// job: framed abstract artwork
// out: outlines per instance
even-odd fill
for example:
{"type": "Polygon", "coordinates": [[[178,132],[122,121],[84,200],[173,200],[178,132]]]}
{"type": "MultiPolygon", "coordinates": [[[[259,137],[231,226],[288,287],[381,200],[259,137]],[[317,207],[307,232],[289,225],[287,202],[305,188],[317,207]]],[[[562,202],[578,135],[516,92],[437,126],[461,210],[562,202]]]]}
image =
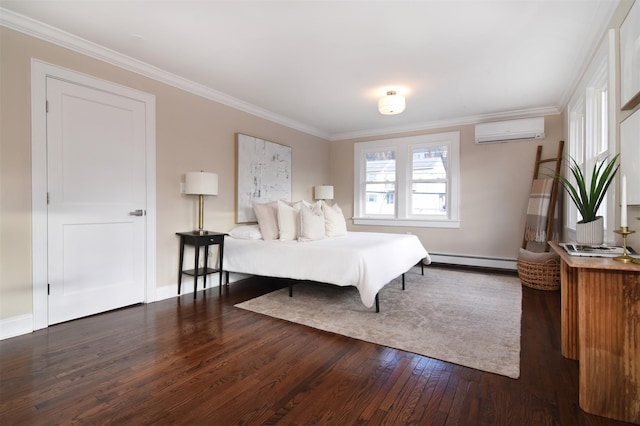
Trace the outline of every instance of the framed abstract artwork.
{"type": "Polygon", "coordinates": [[[620,28],[620,50],[621,72],[621,108],[624,110],[630,110],[640,103],[640,1],[636,1],[630,10],[620,28]]]}
{"type": "Polygon", "coordinates": [[[247,135],[236,133],[236,223],[243,223],[256,222],[256,217],[253,210],[253,201],[260,202],[268,202],[278,200],[291,201],[292,184],[291,175],[292,167],[291,163],[292,151],[290,147],[247,135]]]}

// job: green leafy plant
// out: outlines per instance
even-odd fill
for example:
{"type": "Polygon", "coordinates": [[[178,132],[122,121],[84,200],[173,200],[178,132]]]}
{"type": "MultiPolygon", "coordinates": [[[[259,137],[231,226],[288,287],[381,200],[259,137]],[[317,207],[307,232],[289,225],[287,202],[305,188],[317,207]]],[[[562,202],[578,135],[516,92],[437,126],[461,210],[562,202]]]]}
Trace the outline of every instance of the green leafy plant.
{"type": "Polygon", "coordinates": [[[574,159],[570,157],[570,161],[569,168],[576,182],[575,185],[568,179],[560,175],[557,176],[560,182],[566,190],[576,206],[582,217],[581,223],[587,223],[597,219],[597,212],[606,195],[607,190],[611,183],[619,168],[617,161],[620,158],[618,153],[609,162],[607,157],[602,161],[594,164],[589,185],[582,170],[579,165],[574,159]]]}

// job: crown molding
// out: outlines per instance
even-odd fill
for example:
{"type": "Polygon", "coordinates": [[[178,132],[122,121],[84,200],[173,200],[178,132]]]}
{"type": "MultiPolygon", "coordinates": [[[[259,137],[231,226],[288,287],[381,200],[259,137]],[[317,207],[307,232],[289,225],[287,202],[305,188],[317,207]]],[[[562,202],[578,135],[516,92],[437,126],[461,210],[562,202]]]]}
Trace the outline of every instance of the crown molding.
{"type": "Polygon", "coordinates": [[[329,140],[330,135],[326,132],[264,109],[207,87],[125,55],[91,42],[49,25],[24,16],[7,9],[0,7],[0,25],[5,27],[62,47],[126,70],[160,82],[210,100],[299,131],[324,139],[329,140]]]}
{"type": "Polygon", "coordinates": [[[561,110],[553,105],[548,107],[544,107],[506,112],[472,116],[429,122],[408,126],[391,127],[373,130],[351,132],[332,135],[330,141],[338,141],[361,138],[365,138],[387,136],[394,134],[425,131],[472,124],[495,121],[515,119],[535,117],[560,114],[561,110]]]}

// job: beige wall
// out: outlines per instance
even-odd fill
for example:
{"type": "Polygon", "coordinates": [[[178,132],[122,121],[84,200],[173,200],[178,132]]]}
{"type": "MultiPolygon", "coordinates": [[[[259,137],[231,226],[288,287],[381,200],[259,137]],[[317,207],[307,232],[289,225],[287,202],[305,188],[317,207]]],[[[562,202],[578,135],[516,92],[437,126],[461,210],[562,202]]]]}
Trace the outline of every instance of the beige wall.
{"type": "Polygon", "coordinates": [[[172,285],[177,282],[178,242],[175,232],[189,230],[196,224],[196,198],[179,194],[179,184],[186,171],[202,170],[219,173],[219,196],[206,198],[205,227],[211,230],[227,231],[234,223],[235,147],[234,134],[238,131],[292,147],[293,179],[293,199],[311,199],[313,185],[328,181],[329,145],[326,141],[225,106],[62,48],[5,28],[0,28],[0,307],[0,320],[32,313],[31,181],[30,100],[30,59],[34,58],[153,94],[156,98],[157,259],[157,287],[172,285]]]}
{"type": "MultiPolygon", "coordinates": [[[[410,232],[418,236],[429,253],[465,255],[515,260],[522,242],[526,209],[530,190],[537,146],[543,144],[543,158],[555,156],[558,142],[562,134],[561,116],[545,116],[545,141],[525,141],[478,145],[474,141],[474,125],[438,129],[423,133],[437,133],[460,130],[460,158],[461,162],[460,191],[460,219],[461,225],[459,229],[432,228],[413,228],[348,225],[351,231],[375,231],[401,233],[410,232]]],[[[335,195],[347,218],[353,215],[353,186],[354,143],[378,138],[336,141],[331,142],[331,182],[335,187],[335,195]]],[[[409,136],[420,133],[407,133],[399,136],[409,136]]]]}

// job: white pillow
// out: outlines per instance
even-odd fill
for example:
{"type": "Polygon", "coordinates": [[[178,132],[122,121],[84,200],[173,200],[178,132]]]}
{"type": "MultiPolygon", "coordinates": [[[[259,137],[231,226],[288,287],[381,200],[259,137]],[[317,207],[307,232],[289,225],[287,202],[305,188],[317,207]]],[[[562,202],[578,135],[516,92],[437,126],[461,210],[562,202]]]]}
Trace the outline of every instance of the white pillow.
{"type": "Polygon", "coordinates": [[[325,221],[324,214],[322,210],[322,204],[319,202],[309,207],[304,202],[301,207],[299,215],[300,223],[300,227],[298,241],[308,241],[317,240],[325,238],[325,221]]]}
{"type": "Polygon", "coordinates": [[[259,228],[259,225],[240,225],[235,227],[229,231],[229,235],[234,238],[241,239],[253,240],[257,240],[262,239],[262,235],[259,228]]]}
{"type": "Polygon", "coordinates": [[[260,231],[264,240],[274,240],[279,238],[279,234],[277,212],[277,202],[261,203],[254,202],[252,204],[258,223],[260,231]]]}
{"type": "Polygon", "coordinates": [[[324,213],[325,221],[325,231],[327,237],[334,237],[339,236],[346,235],[347,231],[345,218],[341,209],[337,203],[331,206],[323,202],[322,207],[324,213]]]}
{"type": "Polygon", "coordinates": [[[301,201],[294,204],[292,206],[285,202],[278,199],[277,206],[277,212],[279,231],[279,239],[282,241],[290,241],[298,239],[299,231],[299,213],[300,209],[303,204],[301,201]]]}

